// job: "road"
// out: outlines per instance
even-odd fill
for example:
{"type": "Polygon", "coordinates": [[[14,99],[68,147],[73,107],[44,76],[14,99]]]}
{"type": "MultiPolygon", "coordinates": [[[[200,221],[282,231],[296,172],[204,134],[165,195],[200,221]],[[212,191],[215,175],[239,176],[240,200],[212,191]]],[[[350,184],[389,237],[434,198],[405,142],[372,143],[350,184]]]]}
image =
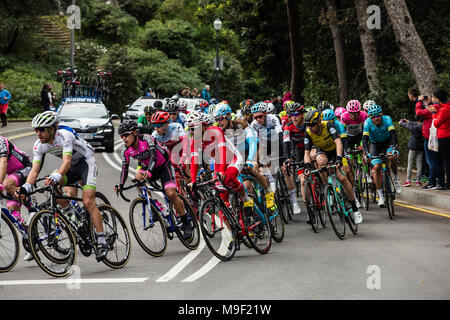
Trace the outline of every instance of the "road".
{"type": "MultiPolygon", "coordinates": [[[[450,259],[450,217],[436,215],[397,206],[395,220],[390,222],[386,209],[375,208],[372,204],[369,212],[362,210],[364,221],[360,226],[358,236],[347,233],[346,240],[339,240],[330,227],[315,234],[305,222],[305,207],[286,228],[285,240],[281,243],[274,243],[268,255],[261,255],[245,247],[241,248],[231,262],[219,262],[204,245],[190,253],[176,238],[170,241],[166,253],[158,258],[147,255],[132,237],[132,253],[129,263],[124,269],[114,270],[101,263],[96,262],[94,256],[86,257],[79,255],[75,274],[65,280],[52,278],[39,269],[35,262],[21,261],[25,253],[22,248],[20,260],[12,271],[0,275],[0,299],[57,299],[156,300],[160,299],[191,300],[217,299],[222,300],[251,300],[369,299],[448,299],[450,295],[449,263],[450,259]]],[[[119,181],[120,157],[117,152],[113,154],[98,152],[95,156],[98,166],[98,190],[105,194],[128,222],[128,205],[113,193],[112,186],[119,181]]],[[[35,135],[16,136],[11,142],[31,154],[35,135]]],[[[42,174],[47,173],[59,167],[59,159],[48,155],[42,174]]],[[[133,197],[133,191],[127,191],[126,196],[133,197]]]]}

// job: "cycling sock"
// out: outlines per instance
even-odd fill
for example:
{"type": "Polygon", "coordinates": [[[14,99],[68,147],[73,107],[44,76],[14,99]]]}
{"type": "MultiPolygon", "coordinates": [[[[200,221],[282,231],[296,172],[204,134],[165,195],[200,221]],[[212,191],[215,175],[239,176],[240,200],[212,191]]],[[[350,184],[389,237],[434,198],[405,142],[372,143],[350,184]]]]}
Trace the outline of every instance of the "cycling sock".
{"type": "Polygon", "coordinates": [[[289,190],[289,194],[291,199],[291,203],[293,203],[297,202],[296,194],[295,193],[295,189],[293,190],[289,190]]]}
{"type": "Polygon", "coordinates": [[[350,201],[352,208],[353,212],[357,212],[358,210],[358,208],[357,208],[355,200],[351,201],[350,201]]]}
{"type": "Polygon", "coordinates": [[[377,189],[377,191],[379,198],[382,198],[383,197],[383,193],[382,189],[377,189]]]}
{"type": "Polygon", "coordinates": [[[98,244],[104,244],[106,245],[105,235],[102,231],[101,233],[97,233],[97,240],[98,244]]]}

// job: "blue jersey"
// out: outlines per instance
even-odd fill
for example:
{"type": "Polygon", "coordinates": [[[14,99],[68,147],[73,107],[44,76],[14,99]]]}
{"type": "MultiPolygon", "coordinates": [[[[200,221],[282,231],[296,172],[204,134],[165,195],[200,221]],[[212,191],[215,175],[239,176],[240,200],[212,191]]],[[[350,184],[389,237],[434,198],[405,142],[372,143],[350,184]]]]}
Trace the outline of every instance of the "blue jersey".
{"type": "Polygon", "coordinates": [[[377,127],[370,118],[366,119],[364,123],[363,135],[368,136],[371,143],[382,143],[387,141],[390,139],[391,133],[390,131],[395,130],[394,124],[393,123],[391,117],[384,115],[382,117],[382,123],[377,127]]]}
{"type": "Polygon", "coordinates": [[[339,120],[335,119],[334,121],[334,125],[338,132],[339,132],[340,138],[345,138],[347,137],[347,133],[345,127],[339,120]]]}
{"type": "Polygon", "coordinates": [[[4,104],[8,103],[11,98],[11,94],[6,90],[2,90],[1,92],[0,90],[0,104],[4,104]]]}

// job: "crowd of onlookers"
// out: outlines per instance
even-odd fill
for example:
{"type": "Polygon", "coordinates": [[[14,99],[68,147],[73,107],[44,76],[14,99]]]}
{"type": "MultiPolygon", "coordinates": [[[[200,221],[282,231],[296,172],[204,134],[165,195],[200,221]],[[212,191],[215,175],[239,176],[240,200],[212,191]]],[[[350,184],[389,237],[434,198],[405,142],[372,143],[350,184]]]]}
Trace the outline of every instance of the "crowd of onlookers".
{"type": "Polygon", "coordinates": [[[408,92],[408,97],[414,104],[415,109],[416,121],[401,120],[400,125],[411,132],[410,139],[408,145],[409,153],[408,157],[407,180],[403,186],[407,186],[411,185],[411,174],[414,161],[416,161],[417,173],[417,179],[416,184],[420,185],[420,178],[423,167],[422,158],[424,154],[428,170],[427,184],[421,189],[435,190],[450,190],[450,101],[448,101],[448,93],[442,88],[438,89],[430,96],[419,95],[417,88],[411,88],[408,92]],[[431,142],[437,141],[437,151],[429,148],[431,142]],[[433,136],[434,127],[435,129],[437,140],[433,136]]]}

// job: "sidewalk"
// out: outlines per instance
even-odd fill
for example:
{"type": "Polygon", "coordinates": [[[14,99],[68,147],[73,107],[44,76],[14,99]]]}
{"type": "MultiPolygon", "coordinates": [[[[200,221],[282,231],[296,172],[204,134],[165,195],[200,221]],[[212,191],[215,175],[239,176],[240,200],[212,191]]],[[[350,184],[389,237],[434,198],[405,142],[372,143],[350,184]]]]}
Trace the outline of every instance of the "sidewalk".
{"type": "MultiPolygon", "coordinates": [[[[423,190],[420,188],[426,184],[418,187],[413,183],[408,187],[403,187],[403,183],[406,182],[406,171],[400,170],[398,172],[398,177],[401,182],[402,186],[402,191],[400,194],[396,193],[396,199],[400,200],[407,204],[416,205],[422,207],[431,207],[439,209],[440,212],[450,214],[450,190],[441,191],[435,190],[423,190]]],[[[415,179],[416,177],[415,171],[413,172],[412,178],[415,179]]]]}
{"type": "Polygon", "coordinates": [[[31,126],[31,121],[8,121],[7,126],[5,127],[1,127],[0,130],[0,136],[3,136],[9,138],[19,134],[28,133],[34,132],[32,127],[31,126]]]}

